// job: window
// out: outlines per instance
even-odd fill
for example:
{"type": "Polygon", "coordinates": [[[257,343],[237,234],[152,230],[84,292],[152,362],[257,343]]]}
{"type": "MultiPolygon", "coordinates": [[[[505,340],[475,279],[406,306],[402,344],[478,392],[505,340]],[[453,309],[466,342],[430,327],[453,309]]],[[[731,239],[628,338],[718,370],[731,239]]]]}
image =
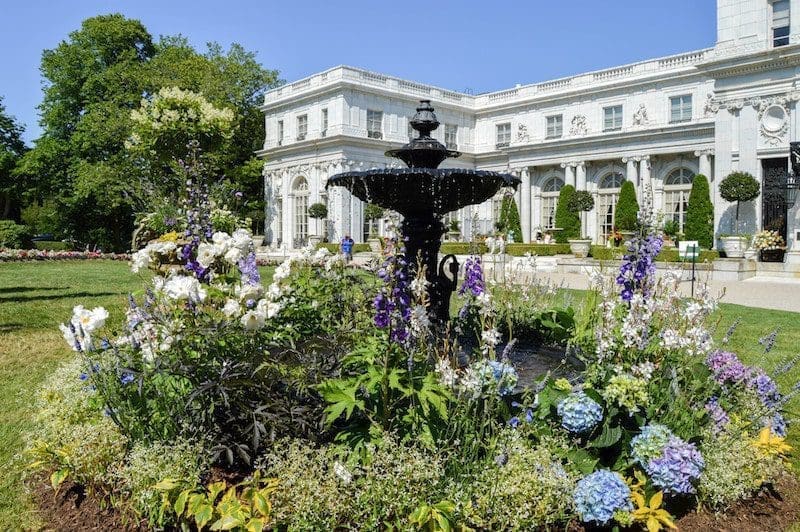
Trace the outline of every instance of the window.
{"type": "Polygon", "coordinates": [[[623,120],[622,115],[623,107],[619,104],[618,106],[604,107],[604,116],[603,131],[613,131],[622,129],[623,120]]]}
{"type": "Polygon", "coordinates": [[[664,208],[665,220],[672,220],[678,223],[679,227],[679,232],[684,233],[685,219],[689,197],[694,176],[694,172],[687,168],[679,168],[669,173],[664,181],[664,208]]]}
{"type": "Polygon", "coordinates": [[[563,134],[563,115],[559,115],[546,116],[546,138],[550,139],[553,138],[560,138],[563,134]]]}
{"type": "Polygon", "coordinates": [[[504,147],[508,147],[510,143],[511,139],[511,123],[504,123],[502,124],[496,124],[496,147],[499,148],[504,147]]]}
{"type": "Polygon", "coordinates": [[[690,121],[692,117],[692,95],[680,95],[682,96],[670,97],[670,123],[677,123],[690,121]]]}
{"type": "Polygon", "coordinates": [[[325,108],[321,110],[321,137],[325,137],[327,133],[328,125],[328,110],[329,109],[325,108]]]}
{"type": "Polygon", "coordinates": [[[382,126],[383,112],[381,111],[367,110],[367,133],[369,138],[382,139],[382,126]]]}
{"type": "Polygon", "coordinates": [[[305,140],[307,135],[308,125],[308,118],[305,114],[297,117],[297,140],[300,141],[305,140]]]}
{"type": "Polygon", "coordinates": [[[445,124],[445,144],[448,149],[457,149],[457,133],[458,129],[457,125],[445,124]]]}
{"type": "Polygon", "coordinates": [[[277,142],[278,146],[282,145],[284,134],[284,124],[283,120],[279,120],[277,123],[277,142]]]}
{"type": "Polygon", "coordinates": [[[772,2],[773,17],[772,15],[773,41],[773,46],[777,47],[789,45],[790,21],[790,0],[776,0],[772,2]]]}
{"type": "Polygon", "coordinates": [[[492,222],[493,226],[489,231],[496,229],[501,217],[503,198],[504,198],[505,192],[502,190],[492,198],[491,209],[492,207],[492,222]]]}
{"type": "Polygon", "coordinates": [[[542,187],[541,216],[540,226],[544,230],[552,229],[556,227],[555,220],[555,214],[559,193],[565,182],[558,177],[552,177],[544,183],[542,187]]]}
{"type": "Polygon", "coordinates": [[[596,209],[598,219],[599,241],[605,242],[613,231],[615,224],[615,211],[620,189],[625,179],[622,173],[615,171],[605,175],[600,181],[596,209]]]}
{"type": "Polygon", "coordinates": [[[294,219],[294,247],[301,247],[306,244],[308,236],[308,210],[309,190],[308,183],[304,177],[298,177],[293,187],[292,192],[294,203],[293,207],[294,219]]]}

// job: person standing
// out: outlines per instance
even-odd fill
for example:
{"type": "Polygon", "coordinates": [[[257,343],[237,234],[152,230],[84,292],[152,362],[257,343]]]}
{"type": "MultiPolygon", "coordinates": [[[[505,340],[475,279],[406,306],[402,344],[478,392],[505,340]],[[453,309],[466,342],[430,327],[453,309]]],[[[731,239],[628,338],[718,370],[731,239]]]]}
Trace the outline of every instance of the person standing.
{"type": "Polygon", "coordinates": [[[348,263],[352,261],[352,252],[354,244],[354,240],[348,235],[345,235],[340,244],[340,248],[341,252],[344,256],[346,262],[348,263]]]}

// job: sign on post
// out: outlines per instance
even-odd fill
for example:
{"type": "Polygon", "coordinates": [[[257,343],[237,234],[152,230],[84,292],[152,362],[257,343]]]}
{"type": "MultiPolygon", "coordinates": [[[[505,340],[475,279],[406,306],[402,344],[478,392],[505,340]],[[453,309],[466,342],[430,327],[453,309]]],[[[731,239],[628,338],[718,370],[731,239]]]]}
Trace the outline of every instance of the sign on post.
{"type": "Polygon", "coordinates": [[[698,241],[680,241],[679,244],[679,257],[683,260],[695,260],[698,258],[700,250],[699,243],[698,241]]]}

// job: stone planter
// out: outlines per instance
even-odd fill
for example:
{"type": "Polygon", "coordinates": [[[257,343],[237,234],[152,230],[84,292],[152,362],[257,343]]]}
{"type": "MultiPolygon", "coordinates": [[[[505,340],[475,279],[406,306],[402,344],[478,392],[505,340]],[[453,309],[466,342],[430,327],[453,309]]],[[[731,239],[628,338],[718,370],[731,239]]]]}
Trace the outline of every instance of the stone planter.
{"type": "Polygon", "coordinates": [[[728,258],[743,258],[748,247],[748,240],[746,237],[738,236],[728,236],[720,238],[722,250],[725,252],[728,258]]]}
{"type": "Polygon", "coordinates": [[[448,231],[446,234],[446,241],[451,242],[458,242],[460,239],[461,235],[460,231],[448,231]]]}
{"type": "Polygon", "coordinates": [[[378,237],[374,237],[372,238],[368,238],[367,242],[369,245],[371,251],[375,253],[382,253],[382,248],[381,241],[378,237]]]}
{"type": "Polygon", "coordinates": [[[318,235],[309,235],[308,238],[309,243],[313,246],[316,246],[322,242],[323,238],[322,236],[318,235]]]}
{"type": "Polygon", "coordinates": [[[759,251],[760,259],[761,262],[775,262],[782,263],[784,260],[785,250],[781,249],[764,249],[759,251]]]}
{"type": "Polygon", "coordinates": [[[589,253],[592,240],[588,239],[569,239],[570,251],[578,258],[586,258],[589,253]]]}

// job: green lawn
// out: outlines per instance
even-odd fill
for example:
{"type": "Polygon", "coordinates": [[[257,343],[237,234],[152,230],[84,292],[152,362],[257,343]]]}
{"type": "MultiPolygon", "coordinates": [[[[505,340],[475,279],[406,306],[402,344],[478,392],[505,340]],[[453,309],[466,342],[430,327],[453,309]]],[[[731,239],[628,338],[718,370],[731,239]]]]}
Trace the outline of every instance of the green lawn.
{"type": "MultiPolygon", "coordinates": [[[[59,332],[58,324],[70,318],[73,305],[82,304],[87,307],[104,306],[110,311],[110,325],[118,324],[122,319],[128,293],[141,294],[145,276],[131,274],[126,263],[106,261],[78,262],[78,261],[0,264],[0,386],[0,512],[0,529],[35,528],[36,517],[21,485],[21,474],[24,463],[17,457],[24,444],[22,435],[30,429],[30,410],[34,391],[46,375],[70,353],[59,332]]],[[[799,353],[800,331],[797,326],[800,314],[756,309],[734,305],[723,305],[716,315],[715,337],[721,338],[733,321],[740,317],[741,321],[728,346],[749,363],[760,362],[767,370],[799,353]],[[770,354],[765,356],[757,340],[776,328],[780,329],[775,346],[770,354]]],[[[780,379],[785,390],[800,379],[800,366],[780,379]]],[[[792,444],[798,448],[800,432],[796,426],[791,429],[792,444]]],[[[796,417],[800,408],[800,400],[796,399],[791,403],[792,417],[796,417]]],[[[262,269],[262,274],[271,275],[271,269],[262,269]]]]}

